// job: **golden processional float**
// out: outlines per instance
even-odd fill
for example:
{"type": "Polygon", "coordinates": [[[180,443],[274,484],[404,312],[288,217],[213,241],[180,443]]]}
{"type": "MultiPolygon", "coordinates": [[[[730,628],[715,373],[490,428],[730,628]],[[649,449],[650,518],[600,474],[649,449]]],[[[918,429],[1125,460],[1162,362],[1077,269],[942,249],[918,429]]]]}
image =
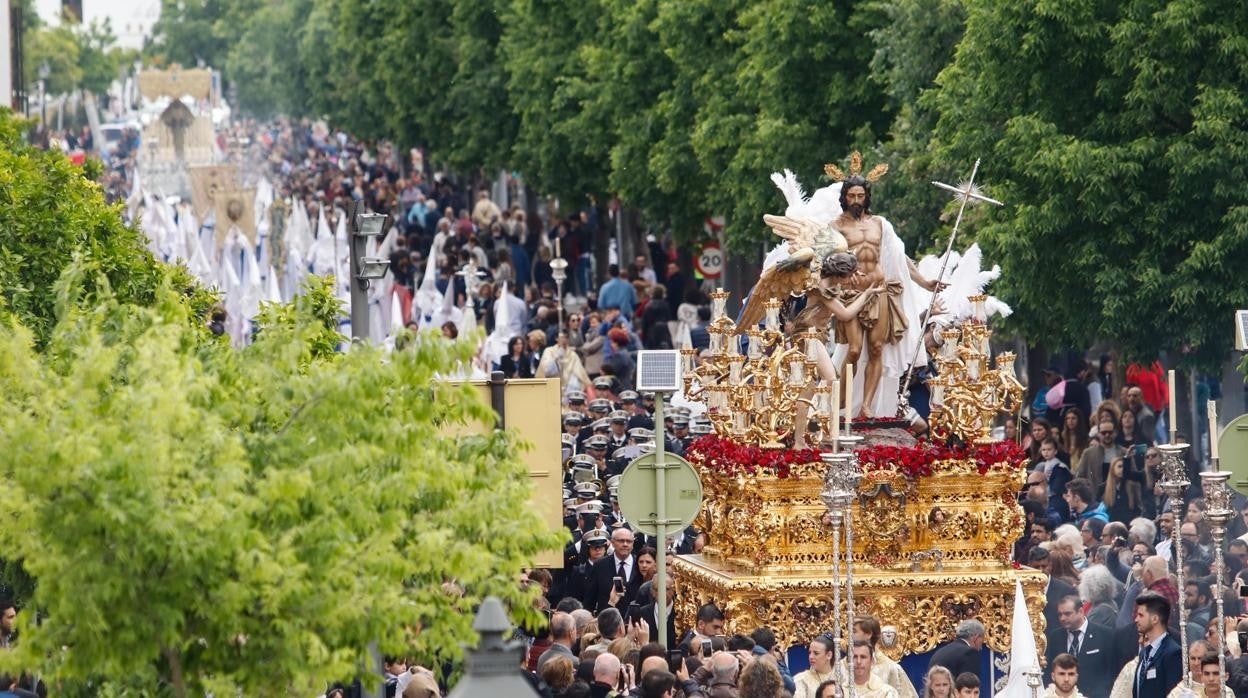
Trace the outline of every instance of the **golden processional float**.
{"type": "Polygon", "coordinates": [[[691,628],[700,605],[713,602],[726,613],[726,633],[746,633],[760,625],[772,628],[783,645],[803,644],[825,632],[848,638],[854,613],[871,613],[886,629],[882,650],[894,659],[931,650],[952,637],[958,621],[974,617],[986,626],[986,645],[998,652],[1009,651],[1016,579],[1022,583],[1035,636],[1044,642],[1044,575],[1011,562],[1012,544],[1024,533],[1024,516],[1017,497],[1025,478],[1026,453],[1013,442],[994,441],[989,435],[995,418],[1018,413],[1023,390],[1014,373],[1012,353],[991,357],[982,297],[971,297],[975,313],[943,331],[943,345],[932,353],[938,376],[932,379],[931,441],[916,441],[902,420],[852,421],[840,404],[852,404],[852,365],[833,378],[820,364],[828,355],[818,331],[783,333],[780,316],[784,298],[766,297],[763,328],[743,320],[740,328],[725,314],[727,292],[713,293],[709,351],[682,350],[685,397],[705,405],[715,432],[690,445],[685,456],[699,470],[704,489],[704,506],[696,523],[708,539],[701,555],[681,555],[674,563],[680,586],[676,609],[681,625],[691,628]],[[842,377],[850,392],[842,397],[842,377]]]}

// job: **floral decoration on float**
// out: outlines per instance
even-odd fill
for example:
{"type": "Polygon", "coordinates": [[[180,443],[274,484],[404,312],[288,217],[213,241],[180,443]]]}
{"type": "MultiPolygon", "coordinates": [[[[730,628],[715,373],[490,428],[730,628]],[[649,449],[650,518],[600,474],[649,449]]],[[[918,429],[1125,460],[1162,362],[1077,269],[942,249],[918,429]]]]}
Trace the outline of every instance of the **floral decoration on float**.
{"type": "MultiPolygon", "coordinates": [[[[864,473],[891,471],[911,479],[929,477],[954,468],[940,468],[941,464],[967,464],[973,462],[979,474],[1021,472],[1026,468],[1027,452],[1014,442],[994,442],[982,444],[945,445],[923,440],[912,446],[878,445],[857,448],[856,454],[864,473]]],[[[687,448],[685,455],[692,463],[716,475],[728,477],[762,475],[782,479],[799,477],[796,466],[820,462],[821,451],[814,449],[768,449],[740,443],[711,433],[698,439],[687,448]]]]}

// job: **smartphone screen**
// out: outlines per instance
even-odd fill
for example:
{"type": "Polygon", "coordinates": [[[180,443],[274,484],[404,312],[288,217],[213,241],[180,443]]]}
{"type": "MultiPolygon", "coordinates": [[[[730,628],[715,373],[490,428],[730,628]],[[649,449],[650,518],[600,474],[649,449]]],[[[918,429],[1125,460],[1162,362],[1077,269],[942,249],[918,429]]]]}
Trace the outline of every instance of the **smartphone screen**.
{"type": "Polygon", "coordinates": [[[709,639],[701,641],[702,655],[705,658],[709,658],[712,654],[712,643],[709,639]]]}
{"type": "Polygon", "coordinates": [[[624,580],[620,577],[617,576],[613,578],[615,590],[619,593],[624,593],[624,580]]]}

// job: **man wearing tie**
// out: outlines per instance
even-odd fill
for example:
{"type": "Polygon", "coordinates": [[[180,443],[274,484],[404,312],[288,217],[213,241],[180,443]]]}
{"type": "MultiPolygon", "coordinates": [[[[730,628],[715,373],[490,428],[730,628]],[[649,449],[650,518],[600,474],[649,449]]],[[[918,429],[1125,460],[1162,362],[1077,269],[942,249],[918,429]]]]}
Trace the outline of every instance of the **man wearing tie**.
{"type": "Polygon", "coordinates": [[[626,528],[621,527],[614,530],[611,537],[612,554],[595,563],[590,573],[590,581],[586,596],[583,600],[586,608],[597,613],[613,605],[618,608],[626,608],[628,603],[634,599],[641,582],[632,553],[634,538],[633,532],[626,528]],[[617,576],[622,580],[624,589],[615,604],[611,604],[611,596],[617,576]]]}
{"type": "Polygon", "coordinates": [[[1058,600],[1057,609],[1060,626],[1047,630],[1047,674],[1051,669],[1058,654],[1067,653],[1076,658],[1078,665],[1078,690],[1088,698],[1108,698],[1113,682],[1121,667],[1115,655],[1112,631],[1108,628],[1088,621],[1082,610],[1082,604],[1077,596],[1071,595],[1058,600]]]}
{"type": "Polygon", "coordinates": [[[1141,638],[1141,646],[1133,684],[1132,698],[1165,698],[1183,677],[1183,659],[1180,645],[1166,633],[1171,610],[1169,601],[1161,595],[1149,590],[1140,594],[1135,601],[1134,623],[1141,638]]]}

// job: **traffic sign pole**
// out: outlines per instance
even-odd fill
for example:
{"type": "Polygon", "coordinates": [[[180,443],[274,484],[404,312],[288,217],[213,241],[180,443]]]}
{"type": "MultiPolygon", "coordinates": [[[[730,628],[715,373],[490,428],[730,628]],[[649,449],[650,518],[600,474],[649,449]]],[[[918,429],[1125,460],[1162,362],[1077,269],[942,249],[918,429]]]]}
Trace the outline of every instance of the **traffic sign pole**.
{"type": "Polygon", "coordinates": [[[666,649],[668,640],[667,635],[667,607],[666,590],[667,586],[666,553],[667,518],[666,505],[666,469],[665,456],[666,435],[664,424],[664,396],[662,392],[656,392],[655,424],[660,430],[656,443],[655,458],[656,516],[655,526],[657,530],[656,561],[658,568],[656,572],[656,616],[655,621],[659,626],[656,630],[659,644],[666,649]]]}

